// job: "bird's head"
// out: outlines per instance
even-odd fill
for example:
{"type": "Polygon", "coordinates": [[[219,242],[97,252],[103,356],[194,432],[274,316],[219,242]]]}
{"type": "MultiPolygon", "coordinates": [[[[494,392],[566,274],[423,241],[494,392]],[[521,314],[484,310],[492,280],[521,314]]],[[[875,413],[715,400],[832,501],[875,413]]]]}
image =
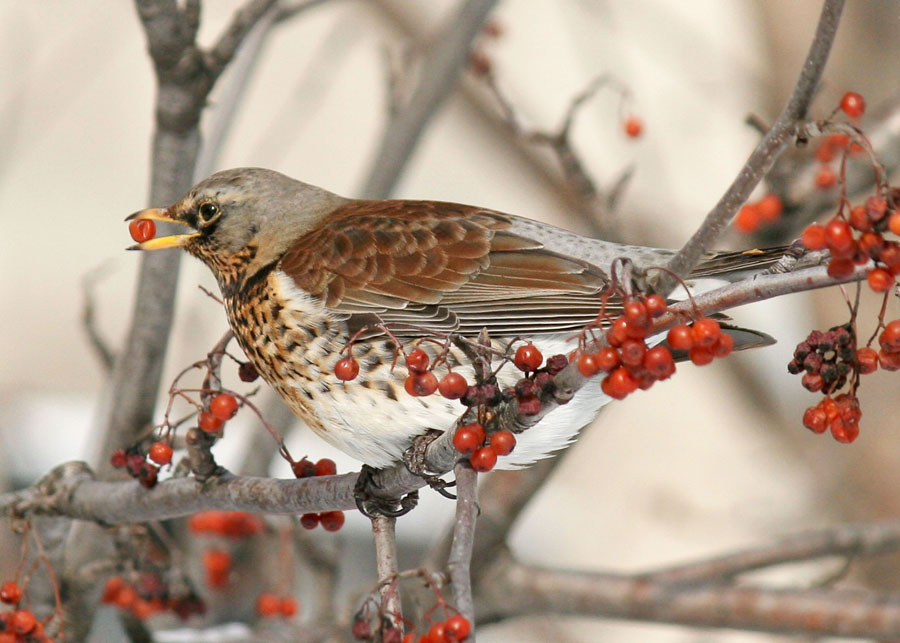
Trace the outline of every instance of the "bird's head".
{"type": "Polygon", "coordinates": [[[349,200],[325,190],[290,178],[275,171],[258,168],[237,168],[216,173],[196,185],[181,199],[167,208],[151,208],[134,213],[125,220],[150,220],[177,224],[190,228],[191,232],[153,238],[137,244],[129,249],[152,250],[180,247],[202,260],[210,267],[221,284],[243,281],[264,267],[278,260],[294,241],[313,229],[330,213],[349,200]]]}

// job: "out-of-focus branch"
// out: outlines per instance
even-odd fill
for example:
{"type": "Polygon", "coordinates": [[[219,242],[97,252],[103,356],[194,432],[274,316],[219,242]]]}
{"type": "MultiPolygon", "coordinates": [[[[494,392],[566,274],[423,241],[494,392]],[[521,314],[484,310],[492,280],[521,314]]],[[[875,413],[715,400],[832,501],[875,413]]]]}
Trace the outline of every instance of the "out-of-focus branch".
{"type": "MultiPolygon", "coordinates": [[[[457,487],[456,515],[450,552],[447,563],[448,572],[453,586],[455,608],[471,622],[475,624],[475,613],[470,572],[475,535],[475,527],[478,515],[477,496],[477,473],[464,461],[458,463],[455,468],[457,487]]],[[[474,643],[474,633],[472,637],[474,643]]]]}
{"type": "Polygon", "coordinates": [[[452,16],[434,40],[434,44],[425,57],[417,85],[407,104],[395,113],[385,128],[368,178],[361,192],[364,198],[386,198],[390,193],[417,144],[425,127],[440,105],[455,87],[457,78],[467,59],[472,42],[498,0],[464,0],[458,11],[452,16]]]}
{"type": "Polygon", "coordinates": [[[90,342],[99,358],[104,369],[107,373],[112,370],[115,360],[115,356],[106,339],[102,335],[97,325],[95,317],[95,290],[96,283],[105,267],[98,267],[86,275],[82,280],[83,293],[82,324],[90,342]]]}
{"type": "MultiPolygon", "coordinates": [[[[819,82],[838,27],[843,6],[843,0],[825,0],[813,42],[791,97],[777,120],[758,144],[737,176],[715,206],[706,217],[702,225],[681,249],[672,257],[667,266],[671,271],[680,276],[688,274],[698,262],[704,253],[708,252],[755,187],[771,167],[782,150],[796,134],[799,121],[804,118],[819,82]]],[[[674,285],[674,281],[662,275],[658,283],[661,291],[668,292],[674,285]]]]}
{"type": "Polygon", "coordinates": [[[372,526],[373,538],[375,546],[377,575],[381,600],[381,610],[382,620],[380,624],[383,635],[385,629],[396,629],[402,631],[403,616],[398,578],[398,568],[395,529],[396,518],[378,514],[372,518],[372,526]]]}

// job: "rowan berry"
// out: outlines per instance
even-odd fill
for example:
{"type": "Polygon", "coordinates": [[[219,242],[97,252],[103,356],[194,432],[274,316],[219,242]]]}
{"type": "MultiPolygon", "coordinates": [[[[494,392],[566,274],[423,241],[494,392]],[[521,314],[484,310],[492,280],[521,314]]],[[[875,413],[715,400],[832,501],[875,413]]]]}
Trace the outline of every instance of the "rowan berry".
{"type": "Polygon", "coordinates": [[[877,370],[878,364],[878,353],[872,348],[868,347],[864,347],[857,350],[856,358],[860,374],[868,374],[877,370]]]}
{"type": "Polygon", "coordinates": [[[303,528],[309,530],[314,529],[318,526],[319,522],[319,514],[315,513],[306,513],[301,515],[300,519],[300,523],[303,528]]]}
{"type": "Polygon", "coordinates": [[[259,378],[259,374],[255,366],[250,362],[243,362],[239,364],[238,373],[239,379],[244,382],[252,382],[259,378]]]}
{"type": "Polygon", "coordinates": [[[360,368],[358,362],[352,357],[346,357],[337,361],[334,371],[337,378],[343,381],[349,381],[355,379],[359,373],[360,368]]]}
{"type": "Polygon", "coordinates": [[[706,348],[711,348],[717,343],[721,334],[721,328],[718,322],[710,318],[704,317],[695,321],[692,327],[692,336],[694,346],[700,346],[706,348]]]}
{"type": "Polygon", "coordinates": [[[694,344],[694,338],[692,330],[690,326],[682,324],[672,327],[667,334],[667,342],[673,349],[680,350],[689,350],[694,344]]]}
{"type": "Polygon", "coordinates": [[[221,420],[226,421],[234,417],[238,410],[238,403],[234,396],[228,393],[220,393],[211,400],[209,410],[214,416],[221,420]]]}
{"type": "Polygon", "coordinates": [[[130,222],[129,227],[129,232],[132,238],[135,242],[140,243],[154,238],[156,233],[156,226],[154,220],[144,219],[139,219],[130,222]]]}
{"type": "Polygon", "coordinates": [[[320,458],[315,464],[315,476],[336,475],[336,464],[332,459],[326,458],[320,458]]]}
{"type": "Polygon", "coordinates": [[[7,604],[15,604],[19,602],[21,598],[21,589],[15,581],[5,581],[0,587],[0,601],[7,604]]]}
{"type": "Polygon", "coordinates": [[[634,367],[640,366],[647,351],[646,344],[642,341],[634,339],[627,339],[622,345],[619,352],[621,361],[625,366],[634,367]]]}
{"type": "Polygon", "coordinates": [[[407,367],[410,373],[415,373],[419,374],[424,373],[428,370],[430,359],[427,353],[418,347],[410,352],[406,359],[407,367]]]}
{"type": "Polygon", "coordinates": [[[663,296],[656,294],[652,294],[645,298],[644,302],[648,312],[652,318],[657,318],[664,314],[667,310],[667,302],[663,296]]]}
{"type": "Polygon", "coordinates": [[[644,356],[642,364],[643,368],[657,380],[664,380],[670,377],[675,371],[675,363],[670,351],[664,346],[658,345],[648,350],[644,356]]]}
{"type": "Polygon", "coordinates": [[[852,275],[855,268],[854,263],[851,259],[839,258],[832,258],[829,262],[826,273],[831,277],[836,279],[840,279],[848,277],[852,275]]]}
{"type": "Polygon", "coordinates": [[[468,384],[465,378],[460,374],[453,372],[448,372],[440,381],[438,385],[438,389],[441,395],[448,399],[459,399],[464,396],[468,388],[468,384]]]}
{"type": "Polygon", "coordinates": [[[842,98],[839,108],[852,118],[857,118],[862,116],[865,111],[865,100],[861,95],[855,92],[847,92],[842,98]]]}
{"type": "Polygon", "coordinates": [[[319,514],[319,520],[324,530],[331,532],[335,532],[341,529],[345,521],[345,515],[343,511],[327,511],[319,514]]]}
{"type": "Polygon", "coordinates": [[[872,227],[872,220],[870,219],[865,207],[861,206],[856,206],[851,209],[848,218],[849,225],[856,230],[863,232],[869,231],[872,227]]]}
{"type": "Polygon", "coordinates": [[[887,324],[879,337],[879,341],[882,347],[889,351],[896,351],[900,350],[900,320],[893,320],[887,324]]]}
{"type": "Polygon", "coordinates": [[[803,423],[805,427],[818,434],[824,433],[828,426],[827,415],[824,409],[819,406],[807,408],[803,417],[803,423]]]}
{"type": "Polygon", "coordinates": [[[422,373],[412,373],[406,378],[404,386],[406,391],[411,395],[417,397],[427,396],[433,394],[438,389],[438,380],[432,371],[427,371],[422,373]]]}
{"type": "Polygon", "coordinates": [[[620,317],[615,320],[607,333],[607,340],[610,346],[617,348],[621,346],[622,342],[630,337],[629,328],[627,321],[624,317],[620,317]]]}
{"type": "Polygon", "coordinates": [[[33,631],[37,624],[37,619],[31,611],[22,609],[24,610],[16,610],[13,614],[10,622],[13,630],[20,635],[25,635],[33,631]]]}
{"type": "Polygon", "coordinates": [[[895,211],[890,214],[888,221],[888,229],[894,234],[900,236],[900,211],[895,211]]]}
{"type": "Polygon", "coordinates": [[[149,459],[160,465],[166,465],[172,462],[173,449],[169,444],[158,441],[152,444],[149,451],[149,459]]]}
{"type": "Polygon", "coordinates": [[[281,599],[273,593],[266,592],[259,595],[256,602],[256,611],[259,616],[265,617],[274,616],[280,613],[281,609],[281,599]]]}
{"type": "Polygon", "coordinates": [[[818,224],[810,224],[803,232],[801,236],[801,241],[806,248],[810,250],[820,250],[825,248],[827,244],[825,227],[818,224]]]}
{"type": "Polygon", "coordinates": [[[292,597],[286,597],[281,599],[279,608],[280,614],[286,618],[290,618],[296,615],[298,611],[298,602],[292,597]]]}
{"type": "Polygon", "coordinates": [[[783,203],[780,197],[773,193],[767,193],[756,205],[760,219],[766,223],[770,223],[776,221],[783,211],[783,203]]]}
{"type": "Polygon", "coordinates": [[[447,619],[445,623],[445,638],[451,643],[463,641],[468,637],[471,632],[471,625],[468,619],[460,614],[457,614],[447,619]]]}
{"type": "Polygon", "coordinates": [[[475,450],[470,457],[470,464],[475,471],[483,473],[491,471],[497,463],[497,452],[490,446],[484,446],[475,450]]]}
{"type": "Polygon", "coordinates": [[[623,399],[628,395],[634,392],[638,386],[638,380],[622,366],[614,370],[604,379],[608,390],[607,394],[616,399],[623,399]]]}
{"type": "Polygon", "coordinates": [[[472,428],[473,425],[465,425],[456,429],[452,441],[457,451],[462,454],[469,454],[474,452],[484,441],[484,430],[482,429],[480,434],[472,428]]]}
{"type": "Polygon", "coordinates": [[[529,416],[537,415],[540,411],[542,407],[541,402],[539,397],[535,395],[519,398],[517,400],[517,407],[519,412],[524,415],[529,416]]]}
{"type": "Polygon", "coordinates": [[[539,349],[530,343],[520,346],[517,350],[513,361],[517,368],[525,372],[533,371],[540,367],[543,360],[543,356],[539,349]]]}
{"type": "Polygon", "coordinates": [[[755,204],[745,204],[738,212],[734,220],[735,227],[741,232],[747,234],[751,233],[758,229],[761,223],[761,218],[758,209],[755,204]]]}
{"type": "Polygon", "coordinates": [[[649,326],[650,320],[647,308],[645,304],[638,300],[634,299],[626,302],[623,308],[623,315],[628,323],[637,325],[639,327],[644,327],[649,326]]]}
{"type": "Polygon", "coordinates": [[[852,253],[855,247],[855,243],[850,225],[846,221],[835,217],[828,222],[825,227],[826,239],[827,246],[835,255],[844,257],[852,253]]]}
{"type": "Polygon", "coordinates": [[[584,353],[579,356],[577,362],[577,367],[580,373],[585,377],[591,377],[601,370],[597,362],[597,355],[594,353],[584,353]]]}
{"type": "Polygon", "coordinates": [[[501,430],[492,434],[490,438],[490,445],[498,456],[506,456],[514,450],[516,443],[516,439],[513,433],[507,430],[501,430]]]}
{"type": "Polygon", "coordinates": [[[713,345],[712,350],[715,357],[720,358],[726,357],[733,351],[734,345],[734,341],[732,337],[725,333],[719,335],[717,342],[713,345]]]}
{"type": "Polygon", "coordinates": [[[643,122],[640,118],[633,116],[629,116],[625,121],[623,127],[626,135],[631,138],[637,138],[642,134],[643,128],[643,122]]]}
{"type": "Polygon", "coordinates": [[[198,427],[202,430],[209,433],[217,433],[225,422],[208,411],[203,411],[199,414],[198,423],[198,427]]]}
{"type": "Polygon", "coordinates": [[[822,167],[817,172],[814,179],[816,186],[821,189],[828,189],[834,186],[837,181],[837,174],[829,167],[822,167]]]}
{"type": "Polygon", "coordinates": [[[447,641],[445,631],[445,624],[442,622],[438,622],[433,624],[427,633],[425,637],[434,643],[446,643],[447,641]]]}
{"type": "Polygon", "coordinates": [[[712,348],[703,346],[695,345],[689,350],[689,358],[695,365],[702,366],[711,363],[715,357],[712,348]]]}
{"type": "Polygon", "coordinates": [[[312,477],[317,475],[317,465],[305,457],[300,460],[291,463],[291,468],[296,478],[312,477]]]}
{"type": "Polygon", "coordinates": [[[602,348],[596,355],[595,360],[599,369],[604,371],[609,372],[619,366],[621,362],[621,358],[618,350],[608,346],[602,348]]]}
{"type": "Polygon", "coordinates": [[[126,466],[127,460],[126,452],[122,449],[118,449],[113,452],[110,458],[110,464],[115,468],[121,468],[126,466]]]}
{"type": "Polygon", "coordinates": [[[871,221],[876,223],[883,219],[887,212],[888,206],[887,201],[879,196],[873,195],[866,200],[865,209],[867,216],[871,221]]]}

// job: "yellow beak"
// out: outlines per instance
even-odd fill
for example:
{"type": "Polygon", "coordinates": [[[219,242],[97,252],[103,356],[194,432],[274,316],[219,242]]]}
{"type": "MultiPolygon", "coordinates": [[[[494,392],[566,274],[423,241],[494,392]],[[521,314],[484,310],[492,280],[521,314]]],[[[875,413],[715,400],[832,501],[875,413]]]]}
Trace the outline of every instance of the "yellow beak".
{"type": "MultiPolygon", "coordinates": [[[[127,248],[129,250],[157,250],[177,247],[181,247],[191,239],[200,236],[199,231],[194,233],[157,237],[134,245],[127,248]]],[[[184,226],[188,226],[188,224],[168,216],[168,210],[161,208],[151,208],[136,212],[125,218],[126,221],[146,219],[168,223],[172,223],[184,226]]]]}

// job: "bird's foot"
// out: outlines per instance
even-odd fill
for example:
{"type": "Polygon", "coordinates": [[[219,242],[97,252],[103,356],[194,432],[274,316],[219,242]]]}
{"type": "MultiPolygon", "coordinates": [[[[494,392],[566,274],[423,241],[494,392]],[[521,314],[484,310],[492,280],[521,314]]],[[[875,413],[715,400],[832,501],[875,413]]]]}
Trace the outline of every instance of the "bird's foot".
{"type": "Polygon", "coordinates": [[[414,438],[412,444],[403,454],[403,462],[411,473],[425,480],[429,486],[443,496],[450,499],[456,499],[455,495],[447,491],[448,487],[455,486],[455,481],[448,482],[440,478],[440,476],[428,470],[425,460],[426,452],[429,445],[442,435],[442,431],[432,429],[414,438]]]}
{"type": "Polygon", "coordinates": [[[368,465],[363,464],[354,489],[354,497],[358,510],[365,516],[371,519],[378,515],[390,517],[399,517],[411,511],[418,503],[418,491],[414,491],[400,498],[392,499],[374,496],[369,491],[370,486],[374,486],[374,475],[378,470],[368,465]]]}

